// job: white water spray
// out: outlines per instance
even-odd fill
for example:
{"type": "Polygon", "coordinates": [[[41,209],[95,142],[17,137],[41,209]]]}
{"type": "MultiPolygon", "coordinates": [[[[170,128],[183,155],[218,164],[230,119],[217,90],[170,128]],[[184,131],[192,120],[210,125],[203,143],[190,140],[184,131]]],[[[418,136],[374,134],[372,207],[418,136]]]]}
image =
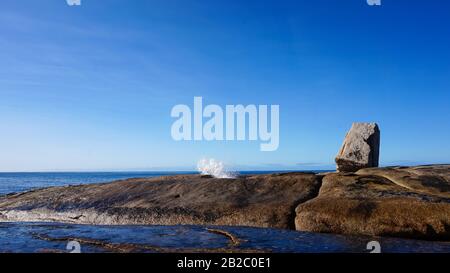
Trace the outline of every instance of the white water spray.
{"type": "Polygon", "coordinates": [[[237,177],[236,176],[236,175],[226,170],[224,165],[223,162],[217,160],[210,158],[212,159],[201,159],[197,164],[197,168],[199,172],[203,175],[210,175],[216,178],[228,178],[228,179],[237,177]]]}

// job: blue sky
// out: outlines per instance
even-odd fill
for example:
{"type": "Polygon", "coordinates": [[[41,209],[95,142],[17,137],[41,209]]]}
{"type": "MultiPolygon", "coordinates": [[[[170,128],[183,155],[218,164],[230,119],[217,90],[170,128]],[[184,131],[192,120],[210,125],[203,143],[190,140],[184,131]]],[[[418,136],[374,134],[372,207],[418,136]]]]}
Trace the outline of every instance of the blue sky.
{"type": "Polygon", "coordinates": [[[69,7],[64,0],[41,1],[29,0],[3,0],[0,14],[0,171],[75,170],[122,170],[191,169],[202,156],[216,158],[236,169],[318,169],[331,168],[344,136],[353,121],[373,121],[379,123],[381,134],[381,164],[450,163],[450,52],[450,3],[446,1],[382,0],[382,7],[368,6],[364,0],[339,1],[323,0],[316,1],[168,0],[155,1],[83,0],[81,7],[69,7]],[[170,117],[170,109],[178,103],[192,105],[194,96],[203,96],[205,104],[280,104],[280,146],[276,152],[260,152],[258,142],[174,142],[169,133],[174,119],[170,117]]]}

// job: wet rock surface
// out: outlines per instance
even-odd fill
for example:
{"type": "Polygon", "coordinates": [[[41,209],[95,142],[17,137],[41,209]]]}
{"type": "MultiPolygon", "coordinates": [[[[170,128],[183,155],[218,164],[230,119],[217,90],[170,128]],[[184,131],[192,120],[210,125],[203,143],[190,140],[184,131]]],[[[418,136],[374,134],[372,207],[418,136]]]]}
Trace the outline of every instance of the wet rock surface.
{"type": "Polygon", "coordinates": [[[303,232],[279,229],[242,227],[176,226],[98,226],[55,223],[0,223],[0,252],[47,253],[64,253],[74,251],[68,244],[75,241],[79,243],[81,253],[98,253],[102,252],[113,253],[166,253],[170,252],[183,253],[207,252],[234,253],[296,253],[320,253],[343,252],[368,253],[373,249],[366,247],[370,241],[380,242],[381,252],[420,252],[446,253],[450,252],[450,243],[442,242],[432,242],[402,239],[359,236],[349,236],[303,232]]]}

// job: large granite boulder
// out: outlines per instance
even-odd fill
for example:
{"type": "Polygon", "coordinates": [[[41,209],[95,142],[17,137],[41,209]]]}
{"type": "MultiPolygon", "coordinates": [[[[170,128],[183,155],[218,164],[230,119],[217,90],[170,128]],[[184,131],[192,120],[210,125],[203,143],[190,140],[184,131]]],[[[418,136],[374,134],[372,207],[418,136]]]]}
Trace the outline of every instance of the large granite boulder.
{"type": "Polygon", "coordinates": [[[325,175],[318,197],[299,205],[296,209],[296,229],[303,231],[390,236],[440,240],[450,240],[450,165],[436,165],[432,166],[377,168],[362,169],[355,173],[334,173],[325,175]]]}
{"type": "Polygon", "coordinates": [[[146,179],[132,179],[103,184],[99,184],[48,188],[0,197],[0,221],[52,221],[89,224],[141,224],[164,225],[194,224],[229,225],[263,227],[286,228],[294,229],[295,207],[299,204],[316,196],[320,186],[320,179],[312,173],[291,173],[287,174],[256,175],[232,179],[220,179],[195,175],[186,175],[162,177],[146,179]]]}
{"type": "Polygon", "coordinates": [[[343,144],[335,160],[336,162],[338,171],[353,172],[363,168],[374,167],[378,167],[380,139],[380,132],[377,123],[354,123],[345,138],[343,144]]]}

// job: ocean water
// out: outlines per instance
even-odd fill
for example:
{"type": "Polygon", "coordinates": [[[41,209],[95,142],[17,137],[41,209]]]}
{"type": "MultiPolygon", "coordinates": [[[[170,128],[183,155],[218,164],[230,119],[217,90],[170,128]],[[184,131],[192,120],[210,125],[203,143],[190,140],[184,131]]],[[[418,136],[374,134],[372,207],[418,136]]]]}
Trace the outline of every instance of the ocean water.
{"type": "Polygon", "coordinates": [[[9,173],[0,173],[0,195],[25,191],[38,188],[57,186],[76,185],[82,184],[103,183],[124,179],[134,178],[152,177],[179,174],[185,174],[190,172],[23,172],[19,173],[15,172],[9,173]]]}
{"type": "MultiPolygon", "coordinates": [[[[131,178],[140,178],[184,174],[198,174],[198,172],[164,172],[148,171],[146,172],[4,172],[0,172],[0,195],[25,191],[40,188],[56,186],[76,185],[83,184],[102,183],[131,178]]],[[[237,174],[265,174],[278,172],[280,171],[246,171],[240,172],[237,174]]]]}

